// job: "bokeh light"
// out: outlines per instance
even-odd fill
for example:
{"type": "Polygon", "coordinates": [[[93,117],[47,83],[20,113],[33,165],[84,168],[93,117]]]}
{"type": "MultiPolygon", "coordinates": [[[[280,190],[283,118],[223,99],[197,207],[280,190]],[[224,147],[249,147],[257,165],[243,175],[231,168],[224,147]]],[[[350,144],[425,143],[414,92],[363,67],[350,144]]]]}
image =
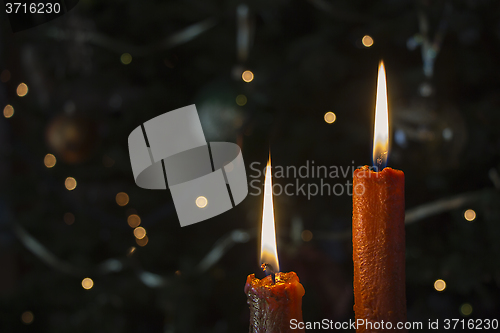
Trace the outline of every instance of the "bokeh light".
{"type": "Polygon", "coordinates": [[[470,303],[465,303],[461,305],[460,309],[460,313],[464,316],[470,316],[468,315],[472,314],[473,309],[470,303]]]}
{"type": "Polygon", "coordinates": [[[446,282],[444,280],[440,279],[439,279],[434,282],[434,286],[435,290],[440,291],[440,292],[445,290],[446,288],[446,282]]]}
{"type": "Polygon", "coordinates": [[[141,222],[141,220],[139,216],[135,214],[131,214],[127,219],[128,225],[133,228],[135,228],[139,226],[141,222]]]}
{"type": "Polygon", "coordinates": [[[123,53],[120,58],[120,61],[125,65],[127,65],[131,63],[132,61],[132,56],[128,53],[123,53]]]}
{"type": "Polygon", "coordinates": [[[129,202],[129,198],[128,194],[124,192],[121,192],[116,195],[116,203],[120,206],[126,206],[129,202]]]}
{"type": "Polygon", "coordinates": [[[72,177],[67,177],[65,181],[65,187],[69,190],[74,190],[76,188],[77,184],[76,180],[72,177]]]}
{"type": "Polygon", "coordinates": [[[203,208],[207,206],[208,205],[208,201],[206,197],[202,196],[198,196],[196,200],[196,204],[199,208],[203,208]]]}
{"type": "Polygon", "coordinates": [[[32,323],[34,319],[34,316],[32,312],[30,311],[24,311],[21,316],[21,320],[24,324],[28,325],[32,323]]]}
{"type": "Polygon", "coordinates": [[[252,73],[250,70],[247,70],[242,73],[242,77],[243,81],[248,82],[249,82],[253,81],[254,77],[253,71],[252,73]]]}
{"type": "Polygon", "coordinates": [[[236,101],[237,105],[242,106],[246,105],[247,101],[247,97],[245,95],[241,94],[236,97],[236,101]]]}
{"type": "Polygon", "coordinates": [[[368,35],[366,35],[362,38],[362,42],[363,46],[367,47],[371,47],[374,43],[374,41],[372,37],[368,35]]]}
{"type": "Polygon", "coordinates": [[[129,248],[127,252],[127,256],[132,256],[135,252],[137,248],[134,246],[133,246],[129,248]]]}
{"type": "Polygon", "coordinates": [[[147,236],[143,236],[145,237],[141,239],[136,238],[136,241],[137,245],[141,246],[142,247],[146,245],[147,245],[149,240],[147,236]]]}
{"type": "Polygon", "coordinates": [[[325,113],[324,118],[325,122],[329,124],[331,124],[336,121],[336,116],[333,112],[329,111],[330,112],[325,113]]]}
{"type": "Polygon", "coordinates": [[[305,230],[301,233],[301,237],[303,241],[307,242],[311,241],[313,237],[313,233],[309,230],[305,230]]]}
{"type": "Polygon", "coordinates": [[[28,92],[28,86],[24,83],[20,83],[18,86],[16,91],[18,96],[20,97],[24,97],[28,92]]]}
{"type": "Polygon", "coordinates": [[[471,209],[467,209],[464,213],[464,217],[467,221],[471,222],[475,220],[476,216],[476,215],[475,211],[471,209]]]}
{"type": "Polygon", "coordinates": [[[10,105],[9,104],[4,107],[3,112],[5,118],[11,118],[14,114],[14,108],[10,105]]]}
{"type": "Polygon", "coordinates": [[[11,76],[11,74],[9,70],[5,69],[0,74],[0,81],[4,83],[8,82],[10,80],[11,76]]]}
{"type": "Polygon", "coordinates": [[[110,157],[108,155],[104,155],[102,160],[103,164],[106,168],[110,168],[114,165],[115,161],[110,157]]]}
{"type": "Polygon", "coordinates": [[[56,164],[56,160],[55,156],[51,154],[47,154],[44,159],[44,163],[47,168],[51,168],[55,166],[56,164]]]}
{"type": "Polygon", "coordinates": [[[142,227],[138,227],[134,229],[134,236],[138,239],[144,239],[142,238],[146,237],[146,230],[142,227]]]}
{"type": "Polygon", "coordinates": [[[68,225],[72,225],[75,221],[75,217],[73,213],[68,212],[66,213],[65,213],[63,218],[64,222],[68,225]]]}
{"type": "Polygon", "coordinates": [[[82,287],[87,290],[91,289],[93,287],[94,283],[92,279],[90,278],[84,278],[82,281],[82,287]]]}

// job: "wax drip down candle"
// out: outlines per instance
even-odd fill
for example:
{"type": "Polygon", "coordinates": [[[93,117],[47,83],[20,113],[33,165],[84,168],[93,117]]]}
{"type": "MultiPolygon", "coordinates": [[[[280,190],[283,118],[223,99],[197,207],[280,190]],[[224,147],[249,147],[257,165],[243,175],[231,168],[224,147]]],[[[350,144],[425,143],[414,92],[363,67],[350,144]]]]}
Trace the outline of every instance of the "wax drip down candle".
{"type": "Polygon", "coordinates": [[[375,127],[373,149],[373,164],[376,171],[372,171],[367,165],[354,171],[353,182],[353,207],[352,230],[354,273],[354,308],[356,320],[365,324],[357,326],[357,332],[382,332],[386,330],[376,329],[377,325],[390,322],[394,330],[398,322],[406,322],[405,267],[405,225],[404,172],[385,167],[388,158],[389,134],[388,108],[385,69],[382,61],[379,67],[377,87],[375,118],[375,127]]]}
{"type": "Polygon", "coordinates": [[[270,158],[266,170],[265,179],[261,242],[261,266],[267,275],[264,279],[257,279],[254,274],[248,275],[244,290],[250,309],[250,333],[270,333],[303,332],[305,330],[292,329],[291,321],[302,322],[302,297],[306,293],[295,272],[284,273],[280,272],[277,251],[271,175],[271,163],[270,158]]]}

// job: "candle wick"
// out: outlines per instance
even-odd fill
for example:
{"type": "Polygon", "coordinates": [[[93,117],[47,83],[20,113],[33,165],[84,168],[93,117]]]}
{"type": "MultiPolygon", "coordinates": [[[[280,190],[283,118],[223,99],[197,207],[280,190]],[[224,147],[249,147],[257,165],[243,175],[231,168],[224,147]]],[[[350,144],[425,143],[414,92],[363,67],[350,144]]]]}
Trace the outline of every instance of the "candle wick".
{"type": "Polygon", "coordinates": [[[264,262],[261,266],[261,267],[266,274],[267,275],[271,275],[272,279],[272,283],[274,284],[276,283],[274,267],[273,269],[272,265],[265,263],[264,262]]]}

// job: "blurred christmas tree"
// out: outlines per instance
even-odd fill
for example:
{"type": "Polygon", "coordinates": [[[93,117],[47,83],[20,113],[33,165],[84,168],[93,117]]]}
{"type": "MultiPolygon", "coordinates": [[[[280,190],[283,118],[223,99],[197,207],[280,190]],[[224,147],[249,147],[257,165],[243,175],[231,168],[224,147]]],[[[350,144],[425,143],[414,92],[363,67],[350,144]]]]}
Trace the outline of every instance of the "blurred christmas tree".
{"type": "MultiPolygon", "coordinates": [[[[169,191],[145,191],[134,184],[127,148],[127,136],[137,125],[169,110],[196,103],[207,139],[237,142],[242,148],[249,176],[257,176],[250,163],[259,162],[262,171],[270,146],[275,166],[301,166],[312,160],[317,165],[369,165],[377,64],[382,57],[387,67],[389,99],[394,137],[389,164],[405,171],[407,198],[407,291],[409,321],[452,318],[495,318],[500,310],[500,244],[499,171],[500,163],[500,4],[494,0],[350,1],[316,0],[243,3],[239,1],[85,1],[61,18],[28,30],[12,34],[5,14],[0,12],[0,104],[4,117],[0,122],[0,332],[247,332],[248,312],[243,287],[247,275],[259,271],[257,255],[262,196],[250,195],[240,206],[211,220],[184,228],[179,226],[169,191]],[[329,110],[337,116],[331,125],[323,120],[329,110]]],[[[306,290],[303,307],[304,320],[347,320],[352,317],[351,198],[347,196],[275,196],[281,268],[296,271],[306,290]]],[[[277,185],[295,181],[276,178],[277,185]]]]}

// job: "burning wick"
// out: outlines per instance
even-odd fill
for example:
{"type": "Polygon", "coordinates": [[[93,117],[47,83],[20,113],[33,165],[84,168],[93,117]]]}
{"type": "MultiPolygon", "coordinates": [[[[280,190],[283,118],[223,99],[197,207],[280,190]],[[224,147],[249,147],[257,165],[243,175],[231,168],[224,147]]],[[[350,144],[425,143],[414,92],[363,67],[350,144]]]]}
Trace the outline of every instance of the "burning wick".
{"type": "Polygon", "coordinates": [[[271,275],[273,283],[274,284],[276,283],[275,274],[276,273],[273,268],[272,265],[265,263],[264,262],[261,266],[262,270],[266,273],[266,277],[267,275],[271,275]]]}

